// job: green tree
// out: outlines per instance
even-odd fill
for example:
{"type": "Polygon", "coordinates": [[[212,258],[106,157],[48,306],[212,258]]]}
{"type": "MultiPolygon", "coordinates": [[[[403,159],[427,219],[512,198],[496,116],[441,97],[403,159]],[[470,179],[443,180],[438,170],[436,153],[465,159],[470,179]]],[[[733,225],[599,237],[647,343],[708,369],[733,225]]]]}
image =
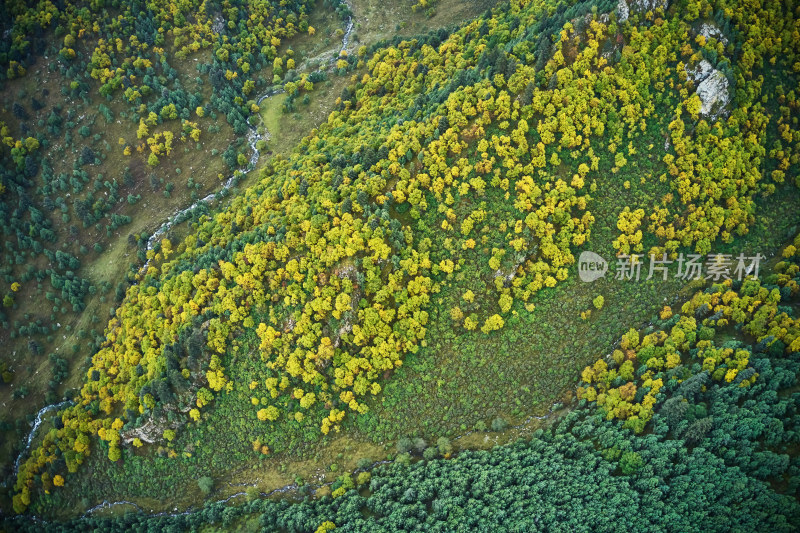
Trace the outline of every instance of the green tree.
{"type": "Polygon", "coordinates": [[[205,496],[209,496],[213,490],[214,482],[212,478],[208,476],[201,476],[197,482],[198,486],[201,491],[205,496]]]}

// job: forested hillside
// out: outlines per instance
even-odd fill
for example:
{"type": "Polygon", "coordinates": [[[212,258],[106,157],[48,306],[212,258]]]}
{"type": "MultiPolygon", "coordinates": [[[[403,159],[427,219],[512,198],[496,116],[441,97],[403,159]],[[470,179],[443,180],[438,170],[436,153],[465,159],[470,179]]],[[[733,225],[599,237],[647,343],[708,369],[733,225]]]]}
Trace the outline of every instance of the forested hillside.
{"type": "MultiPolygon", "coordinates": [[[[4,98],[0,118],[3,156],[0,185],[3,253],[1,322],[4,350],[0,357],[3,435],[0,445],[4,476],[14,474],[11,468],[28,432],[25,417],[36,413],[32,405],[55,404],[61,396],[72,397],[103,338],[103,328],[152,251],[152,232],[174,212],[171,222],[200,217],[215,202],[214,191],[234,185],[258,159],[258,151],[268,151],[269,132],[252,117],[259,111],[257,100],[293,82],[304,95],[329,77],[329,63],[308,64],[302,71],[295,70],[292,45],[300,45],[297,62],[317,31],[308,24],[312,3],[229,2],[209,4],[205,2],[100,2],[3,2],[1,19],[5,38],[0,46],[4,98]]],[[[333,17],[329,35],[321,30],[319,38],[329,41],[349,12],[345,4],[325,5],[333,17]]],[[[287,113],[294,109],[291,98],[283,105],[287,113]]]]}
{"type": "MultiPolygon", "coordinates": [[[[332,458],[326,447],[338,437],[384,452],[418,450],[429,462],[404,466],[411,456],[357,479],[371,494],[350,490],[357,482],[346,476],[332,486],[333,497],[296,505],[258,501],[228,514],[263,512],[263,527],[303,531],[347,524],[352,530],[453,528],[462,522],[590,527],[591,519],[610,506],[629,530],[668,521],[678,530],[722,529],[735,515],[742,527],[789,531],[798,523],[796,469],[797,247],[800,144],[798,77],[800,70],[800,7],[785,1],[600,1],[512,0],[460,25],[339,50],[325,63],[297,62],[280,42],[301,33],[314,37],[308,13],[323,8],[352,31],[351,8],[344,4],[245,2],[110,5],[97,12],[84,5],[6,5],[14,21],[2,56],[8,85],[25,77],[25,67],[55,52],[78,81],[61,95],[85,101],[95,89],[108,103],[91,110],[126,124],[113,149],[91,147],[112,144],[87,126],[79,155],[69,128],[51,130],[52,139],[31,136],[27,106],[11,104],[18,127],[5,127],[3,191],[7,336],[24,338],[33,329],[52,336],[68,302],[76,313],[94,284],[78,275],[82,264],[75,250],[121,224],[114,162],[130,158],[128,169],[158,168],[182,146],[184,162],[237,180],[268,143],[248,122],[260,111],[255,95],[284,91],[286,112],[292,113],[330,73],[346,81],[328,116],[289,153],[263,158],[250,176],[250,186],[213,207],[204,204],[180,233],[131,236],[138,250],[114,305],[91,332],[91,345],[72,350],[91,358],[81,370],[80,384],[8,478],[9,512],[65,516],[64,508],[85,509],[104,500],[166,501],[201,477],[249,483],[254,471],[311,460],[331,472],[360,453],[349,448],[332,458]],[[763,257],[761,277],[750,267],[691,296],[707,278],[620,275],[650,257],[666,264],[696,253],[710,270],[717,253],[763,257]],[[453,454],[451,439],[490,427],[496,433],[546,412],[555,401],[575,409],[533,439],[490,451],[453,454]],[[578,281],[577,256],[589,249],[618,266],[592,285],[578,281]],[[51,319],[23,324],[18,294],[54,301],[51,319]],[[73,171],[35,155],[44,142],[63,143],[73,171]],[[84,192],[84,165],[108,165],[110,173],[84,192]],[[192,57],[200,57],[195,80],[172,72],[192,57]],[[585,486],[605,486],[610,497],[586,496],[585,486]],[[84,225],[66,228],[75,212],[84,225]]],[[[201,514],[159,519],[190,528],[190,520],[222,520],[222,507],[211,506],[201,514]]],[[[215,491],[205,482],[183,500],[183,505],[215,491]]],[[[63,111],[36,114],[40,129],[63,111]]]]}
{"type": "Polygon", "coordinates": [[[634,347],[607,362],[604,357],[586,369],[585,381],[626,383],[597,396],[612,399],[614,389],[644,402],[651,397],[659,406],[641,435],[628,430],[608,406],[596,407],[586,398],[566,416],[529,438],[488,451],[462,453],[450,460],[409,461],[408,454],[402,454],[391,464],[340,476],[332,485],[333,494],[296,503],[254,499],[238,506],[212,503],[193,513],[158,516],[131,513],[117,519],[91,518],[63,525],[63,530],[127,531],[134,526],[146,531],[187,530],[203,525],[227,529],[275,531],[455,531],[467,529],[502,531],[534,530],[607,531],[795,531],[800,520],[798,459],[794,453],[800,421],[797,392],[799,364],[796,346],[800,333],[797,315],[800,234],[763,281],[725,282],[696,293],[678,312],[651,325],[642,341],[632,342],[636,329],[625,337],[634,347]],[[650,347],[656,351],[667,347],[666,362],[657,355],[641,363],[650,347]],[[625,376],[632,361],[637,367],[625,376]]]}
{"type": "MultiPolygon", "coordinates": [[[[26,401],[54,402],[64,390],[63,384],[80,385],[81,368],[101,343],[104,325],[147,257],[150,233],[174,211],[193,205],[183,218],[200,216],[210,204],[200,200],[252,165],[254,148],[265,152],[268,132],[248,126],[258,108],[256,101],[273,83],[298,82],[301,91],[309,91],[311,70],[317,82],[327,77],[327,64],[304,72],[276,68],[273,63],[288,63],[294,50],[281,45],[282,41],[298,42],[316,32],[308,23],[308,2],[284,6],[263,2],[213,4],[202,2],[160,3],[122,2],[3,3],[4,36],[0,52],[4,97],[0,117],[3,146],[2,174],[3,276],[2,336],[9,349],[0,358],[4,382],[3,401],[14,409],[26,410],[26,401]]],[[[338,5],[343,19],[348,10],[338,5]]]]}

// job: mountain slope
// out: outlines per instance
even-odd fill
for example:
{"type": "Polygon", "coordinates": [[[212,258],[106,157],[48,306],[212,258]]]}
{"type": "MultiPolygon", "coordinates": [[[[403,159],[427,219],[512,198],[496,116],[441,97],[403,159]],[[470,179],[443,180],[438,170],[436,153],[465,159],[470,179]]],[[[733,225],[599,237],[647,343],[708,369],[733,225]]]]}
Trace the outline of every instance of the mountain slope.
{"type": "Polygon", "coordinates": [[[425,347],[435,304],[448,302],[449,314],[435,313],[436,320],[459,334],[475,331],[490,337],[536,307],[538,294],[568,280],[576,251],[616,224],[613,246],[597,242],[599,248],[623,253],[696,251],[702,254],[747,234],[757,215],[758,197],[776,192],[795,195],[798,150],[796,83],[797,31],[790,5],[682,2],[648,12],[634,6],[624,24],[610,2],[559,3],[514,1],[448,35],[446,31],[360,53],[341,68],[360,68],[327,122],[303,141],[290,159],[273,161],[258,184],[197,225],[193,234],[178,244],[164,241],[109,323],[76,405],[62,412],[63,427],[56,428],[20,470],[14,507],[23,510],[42,471],[76,470],[99,437],[110,460],[119,460],[128,440],[171,442],[187,421],[202,424],[212,402],[225,396],[259,436],[246,445],[264,453],[337,430],[345,416],[361,415],[408,356],[425,347]],[[705,62],[713,69],[714,86],[689,79],[705,62]],[[718,37],[703,37],[702,23],[720,23],[718,37]],[[157,431],[132,437],[149,420],[157,431]],[[593,207],[605,214],[598,224],[593,207]]]}

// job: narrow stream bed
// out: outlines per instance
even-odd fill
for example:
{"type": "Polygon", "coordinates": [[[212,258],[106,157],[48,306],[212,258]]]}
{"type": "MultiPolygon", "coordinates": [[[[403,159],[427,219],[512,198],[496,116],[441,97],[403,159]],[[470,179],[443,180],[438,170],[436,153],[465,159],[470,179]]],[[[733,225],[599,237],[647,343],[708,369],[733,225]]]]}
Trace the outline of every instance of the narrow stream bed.
{"type": "MultiPolygon", "coordinates": [[[[174,226],[182,222],[188,218],[193,210],[202,205],[210,205],[220,199],[226,190],[230,188],[242,176],[254,170],[258,163],[261,155],[257,145],[260,140],[269,140],[270,132],[263,127],[263,133],[259,134],[258,127],[253,125],[248,119],[249,130],[247,134],[248,143],[253,151],[246,169],[235,171],[223,184],[221,189],[196,201],[189,206],[177,211],[156,229],[147,241],[147,250],[151,250],[157,241],[174,226]]],[[[58,410],[72,404],[72,400],[65,400],[44,407],[39,410],[33,425],[27,437],[25,446],[21,451],[14,464],[14,475],[17,476],[21,460],[26,456],[47,413],[58,410]]],[[[350,36],[355,26],[353,17],[349,16],[345,22],[346,28],[338,51],[334,56],[327,67],[328,71],[332,70],[336,61],[349,44],[350,36]]],[[[144,510],[134,502],[122,500],[111,502],[105,501],[87,510],[85,516],[99,509],[106,509],[116,506],[129,505],[139,510],[144,510]]],[[[268,98],[284,93],[283,87],[272,86],[256,100],[258,106],[268,98]]],[[[291,491],[298,488],[296,484],[291,484],[266,493],[261,493],[262,498],[291,491]]],[[[219,501],[226,502],[232,499],[247,494],[244,492],[238,492],[219,501]]],[[[193,510],[191,508],[186,511],[173,514],[187,514],[193,510]]],[[[149,265],[150,259],[141,268],[146,269],[149,265]]],[[[157,513],[163,515],[168,513],[157,513]]]]}

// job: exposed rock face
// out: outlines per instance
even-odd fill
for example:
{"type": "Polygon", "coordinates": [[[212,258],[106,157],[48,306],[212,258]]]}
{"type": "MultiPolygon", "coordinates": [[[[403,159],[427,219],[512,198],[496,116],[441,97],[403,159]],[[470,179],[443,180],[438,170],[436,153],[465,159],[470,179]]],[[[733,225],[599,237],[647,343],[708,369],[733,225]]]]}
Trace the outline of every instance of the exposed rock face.
{"type": "Polygon", "coordinates": [[[688,77],[696,84],[704,80],[715,70],[711,64],[706,60],[703,60],[693,67],[686,66],[685,69],[688,77]]]}
{"type": "Polygon", "coordinates": [[[139,427],[130,430],[121,434],[121,437],[126,444],[131,442],[134,438],[138,438],[144,442],[151,444],[155,442],[160,437],[163,432],[163,428],[159,427],[150,418],[146,423],[139,427]]]}
{"type": "Polygon", "coordinates": [[[629,9],[626,0],[619,0],[617,7],[617,17],[619,22],[625,22],[629,17],[629,9]]]}
{"type": "Polygon", "coordinates": [[[222,33],[225,28],[225,22],[221,15],[222,14],[217,13],[214,18],[212,25],[212,30],[216,33],[222,33]]]}
{"type": "Polygon", "coordinates": [[[728,45],[728,39],[724,35],[722,31],[716,26],[712,24],[707,23],[703,23],[699,31],[699,33],[707,39],[712,38],[712,37],[716,39],[724,45],[728,45]]]}
{"type": "Polygon", "coordinates": [[[700,113],[713,119],[720,115],[725,109],[731,98],[728,88],[728,81],[724,74],[717,70],[713,70],[699,85],[697,89],[697,93],[702,103],[700,113]]]}
{"type": "MultiPolygon", "coordinates": [[[[696,92],[702,103],[700,113],[704,116],[713,120],[725,112],[731,99],[728,79],[723,73],[713,67],[706,59],[693,66],[686,66],[685,70],[688,77],[697,87],[696,92]]],[[[703,23],[698,33],[707,39],[714,38],[725,45],[729,42],[719,28],[713,24],[703,23]]]]}
{"type": "Polygon", "coordinates": [[[616,10],[617,12],[617,18],[619,22],[625,22],[629,17],[631,11],[638,13],[645,13],[648,11],[654,11],[659,8],[666,10],[669,4],[668,0],[619,0],[616,10]]]}
{"type": "Polygon", "coordinates": [[[659,8],[666,10],[669,4],[668,0],[633,0],[631,3],[631,8],[638,12],[654,11],[659,8]]]}
{"type": "Polygon", "coordinates": [[[702,103],[700,113],[705,116],[713,119],[722,114],[731,99],[728,80],[723,73],[717,70],[706,60],[702,60],[697,64],[692,67],[688,66],[685,68],[688,78],[696,84],[697,88],[696,92],[702,103]]]}

